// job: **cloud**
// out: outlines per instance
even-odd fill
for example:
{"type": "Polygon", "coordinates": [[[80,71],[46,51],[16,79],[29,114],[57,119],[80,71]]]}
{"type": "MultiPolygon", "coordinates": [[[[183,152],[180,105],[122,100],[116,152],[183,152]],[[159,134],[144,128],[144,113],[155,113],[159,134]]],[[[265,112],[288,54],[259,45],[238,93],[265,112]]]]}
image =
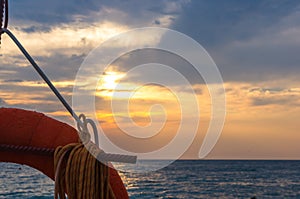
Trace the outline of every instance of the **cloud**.
{"type": "Polygon", "coordinates": [[[32,26],[21,28],[22,31],[27,33],[42,32],[46,32],[46,33],[51,31],[51,28],[48,26],[33,26],[35,25],[32,26]]]}
{"type": "Polygon", "coordinates": [[[50,2],[46,1],[41,1],[29,0],[25,2],[21,1],[14,1],[10,2],[12,24],[20,26],[25,22],[28,24],[36,24],[33,26],[26,27],[27,31],[35,31],[44,30],[37,27],[42,24],[50,27],[53,26],[75,22],[80,23],[92,23],[102,21],[108,21],[121,24],[126,24],[132,27],[148,26],[160,20],[162,16],[174,17],[180,14],[183,5],[189,3],[189,0],[181,0],[145,1],[133,0],[129,1],[115,0],[103,0],[105,1],[89,0],[82,1],[70,0],[64,1],[54,0],[50,2]]]}
{"type": "Polygon", "coordinates": [[[183,7],[181,15],[176,19],[171,27],[192,37],[206,48],[218,66],[223,76],[225,81],[251,82],[268,80],[267,79],[295,77],[300,71],[299,65],[300,61],[298,54],[300,50],[300,39],[299,41],[300,28],[299,13],[300,3],[295,1],[276,2],[266,0],[262,1],[251,1],[247,2],[235,1],[218,2],[212,1],[193,1],[183,7]]]}
{"type": "Polygon", "coordinates": [[[299,88],[288,88],[268,87],[256,87],[247,89],[248,91],[248,96],[250,97],[252,106],[260,106],[277,105],[285,107],[296,107],[300,106],[300,93],[298,92],[299,88]]]}
{"type": "Polygon", "coordinates": [[[23,82],[23,80],[19,79],[9,79],[2,81],[6,83],[13,82],[23,82]]]}
{"type": "Polygon", "coordinates": [[[151,82],[157,79],[164,83],[168,86],[178,86],[183,82],[178,79],[174,78],[177,73],[181,74],[184,78],[192,84],[200,84],[204,83],[203,79],[197,70],[186,60],[179,56],[162,50],[154,49],[144,49],[140,50],[137,50],[126,54],[120,57],[112,63],[113,66],[117,66],[117,70],[124,72],[128,71],[133,68],[144,64],[155,63],[161,64],[166,66],[175,71],[168,74],[163,73],[163,66],[161,71],[154,71],[149,67],[144,67],[140,70],[144,73],[135,74],[125,77],[125,80],[130,81],[134,80],[135,83],[144,82],[151,82]]]}
{"type": "MultiPolygon", "coordinates": [[[[86,54],[98,44],[111,36],[131,28],[148,26],[171,27],[192,37],[206,48],[217,64],[225,81],[253,82],[282,77],[295,78],[300,71],[298,64],[300,60],[298,53],[300,49],[299,35],[300,31],[299,13],[300,3],[296,1],[274,2],[265,0],[257,2],[253,1],[247,2],[234,1],[216,2],[178,0],[174,1],[169,0],[159,1],[123,1],[117,0],[100,2],[95,0],[83,1],[68,0],[63,2],[56,0],[50,2],[29,0],[25,2],[21,1],[11,1],[11,22],[10,26],[24,45],[33,55],[45,60],[52,61],[57,58],[57,62],[61,64],[59,53],[67,57],[73,55],[86,54]]],[[[7,41],[5,37],[3,43],[4,55],[10,55],[10,59],[6,56],[7,63],[14,61],[16,65],[24,66],[23,58],[16,57],[17,52],[15,47],[7,47],[7,41]]],[[[176,68],[195,82],[199,80],[199,76],[195,76],[192,70],[186,70],[188,64],[180,66],[177,64],[176,68]]],[[[152,57],[157,56],[157,60],[164,61],[157,55],[151,55],[152,57]]]]}
{"type": "Polygon", "coordinates": [[[300,27],[283,30],[278,30],[279,32],[261,35],[248,41],[235,42],[221,49],[224,51],[217,53],[217,63],[219,60],[219,66],[224,75],[227,80],[240,81],[262,81],[267,79],[282,78],[288,78],[290,79],[296,76],[300,73],[300,69],[299,65],[300,61],[298,54],[300,50],[300,42],[297,35],[300,35],[300,27]]]}
{"type": "MultiPolygon", "coordinates": [[[[84,55],[71,55],[71,56],[59,54],[54,54],[46,58],[42,56],[38,57],[35,57],[35,59],[42,69],[52,81],[64,81],[69,80],[74,81],[77,71],[83,61],[84,55]]],[[[42,81],[41,77],[38,74],[32,66],[28,64],[26,59],[22,57],[21,60],[25,62],[27,66],[23,67],[11,65],[3,65],[2,68],[0,75],[0,82],[5,83],[11,83],[6,86],[13,85],[12,83],[22,83],[27,84],[23,81],[42,81]],[[3,73],[2,71],[7,71],[3,73]]],[[[3,89],[2,85],[0,89],[3,89]]]]}
{"type": "Polygon", "coordinates": [[[299,96],[281,96],[279,97],[270,97],[264,98],[262,97],[252,98],[252,105],[255,106],[265,106],[270,105],[293,106],[300,106],[300,104],[299,99],[298,101],[299,96]]]}
{"type": "Polygon", "coordinates": [[[29,0],[25,2],[23,1],[10,1],[10,10],[12,22],[17,21],[25,21],[23,20],[39,23],[55,24],[60,23],[66,23],[74,21],[74,15],[86,14],[87,12],[96,11],[101,8],[101,2],[94,0],[89,0],[81,1],[71,0],[63,1],[55,0],[50,2],[48,1],[43,1],[29,0]]]}
{"type": "Polygon", "coordinates": [[[281,92],[287,90],[283,88],[264,88],[256,87],[254,88],[250,88],[249,91],[251,93],[255,92],[264,93],[276,93],[281,92]]]}
{"type": "MultiPolygon", "coordinates": [[[[234,0],[224,2],[208,1],[191,1],[191,3],[184,6],[180,15],[173,25],[172,28],[183,32],[194,38],[199,42],[205,46],[203,47],[211,48],[214,46],[218,47],[227,43],[238,40],[247,40],[263,33],[268,28],[276,26],[282,18],[290,16],[292,13],[297,12],[297,7],[300,3],[295,1],[275,2],[266,0],[262,1],[255,1],[243,2],[234,0]]],[[[299,24],[294,17],[293,23],[299,24]]]]}
{"type": "Polygon", "coordinates": [[[6,106],[7,104],[4,99],[0,98],[0,106],[6,106]]]}

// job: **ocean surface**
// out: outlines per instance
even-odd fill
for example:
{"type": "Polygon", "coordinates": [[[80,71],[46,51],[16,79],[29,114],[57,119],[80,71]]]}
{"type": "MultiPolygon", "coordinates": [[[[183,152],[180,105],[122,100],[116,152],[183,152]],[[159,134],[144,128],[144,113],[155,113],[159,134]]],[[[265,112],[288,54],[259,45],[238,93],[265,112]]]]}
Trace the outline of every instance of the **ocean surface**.
{"type": "MultiPolygon", "coordinates": [[[[159,171],[147,173],[120,173],[131,198],[135,199],[140,198],[249,198],[253,197],[260,198],[300,198],[300,161],[243,161],[237,160],[233,161],[223,160],[180,160],[159,171]]],[[[36,199],[48,199],[53,198],[54,188],[54,183],[40,172],[26,166],[8,163],[0,163],[0,199],[12,199],[25,198],[36,199]]]]}

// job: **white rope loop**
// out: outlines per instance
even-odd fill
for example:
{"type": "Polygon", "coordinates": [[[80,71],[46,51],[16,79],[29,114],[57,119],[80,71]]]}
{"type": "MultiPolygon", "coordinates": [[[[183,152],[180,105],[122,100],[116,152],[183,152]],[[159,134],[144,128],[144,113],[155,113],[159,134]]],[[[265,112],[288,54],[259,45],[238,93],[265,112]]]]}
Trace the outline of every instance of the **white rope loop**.
{"type": "Polygon", "coordinates": [[[77,123],[77,127],[79,135],[80,138],[83,144],[85,144],[89,142],[91,138],[88,128],[88,123],[90,122],[86,117],[84,114],[80,114],[79,117],[79,121],[80,119],[81,125],[78,121],[77,123]]]}

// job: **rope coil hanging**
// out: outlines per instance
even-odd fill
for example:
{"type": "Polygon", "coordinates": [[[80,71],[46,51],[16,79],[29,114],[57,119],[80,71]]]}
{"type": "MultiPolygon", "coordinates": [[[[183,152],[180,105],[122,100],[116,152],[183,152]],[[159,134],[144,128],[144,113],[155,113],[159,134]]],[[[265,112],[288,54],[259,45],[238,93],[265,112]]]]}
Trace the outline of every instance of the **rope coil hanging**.
{"type": "Polygon", "coordinates": [[[57,147],[54,153],[55,190],[55,199],[66,199],[66,193],[70,199],[87,199],[85,198],[94,199],[115,199],[115,196],[110,185],[109,178],[109,167],[107,166],[108,162],[100,162],[95,158],[102,154],[106,155],[106,153],[98,148],[94,143],[90,141],[90,136],[88,132],[86,118],[83,114],[78,117],[83,119],[83,128],[78,127],[79,133],[82,142],[78,143],[72,143],[62,147],[62,146],[57,147]]]}
{"type": "Polygon", "coordinates": [[[54,157],[55,179],[55,199],[66,199],[66,192],[69,199],[87,199],[85,198],[94,199],[114,199],[115,197],[109,182],[109,167],[102,163],[92,156],[86,148],[82,143],[73,143],[62,147],[58,147],[55,151],[54,157]]]}

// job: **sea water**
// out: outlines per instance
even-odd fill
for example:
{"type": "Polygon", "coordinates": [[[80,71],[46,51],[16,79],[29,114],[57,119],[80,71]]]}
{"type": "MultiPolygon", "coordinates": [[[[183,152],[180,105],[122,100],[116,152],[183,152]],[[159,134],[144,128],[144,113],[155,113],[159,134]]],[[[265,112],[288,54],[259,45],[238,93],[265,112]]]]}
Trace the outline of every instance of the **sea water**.
{"type": "MultiPolygon", "coordinates": [[[[181,160],[175,162],[163,169],[154,172],[146,173],[121,172],[120,174],[127,189],[130,197],[134,199],[139,198],[249,198],[253,197],[260,198],[300,198],[300,161],[283,161],[221,160],[181,160]]],[[[39,172],[29,167],[15,164],[4,163],[0,163],[0,198],[11,199],[15,198],[46,199],[53,198],[54,189],[54,185],[53,181],[39,172]]]]}

